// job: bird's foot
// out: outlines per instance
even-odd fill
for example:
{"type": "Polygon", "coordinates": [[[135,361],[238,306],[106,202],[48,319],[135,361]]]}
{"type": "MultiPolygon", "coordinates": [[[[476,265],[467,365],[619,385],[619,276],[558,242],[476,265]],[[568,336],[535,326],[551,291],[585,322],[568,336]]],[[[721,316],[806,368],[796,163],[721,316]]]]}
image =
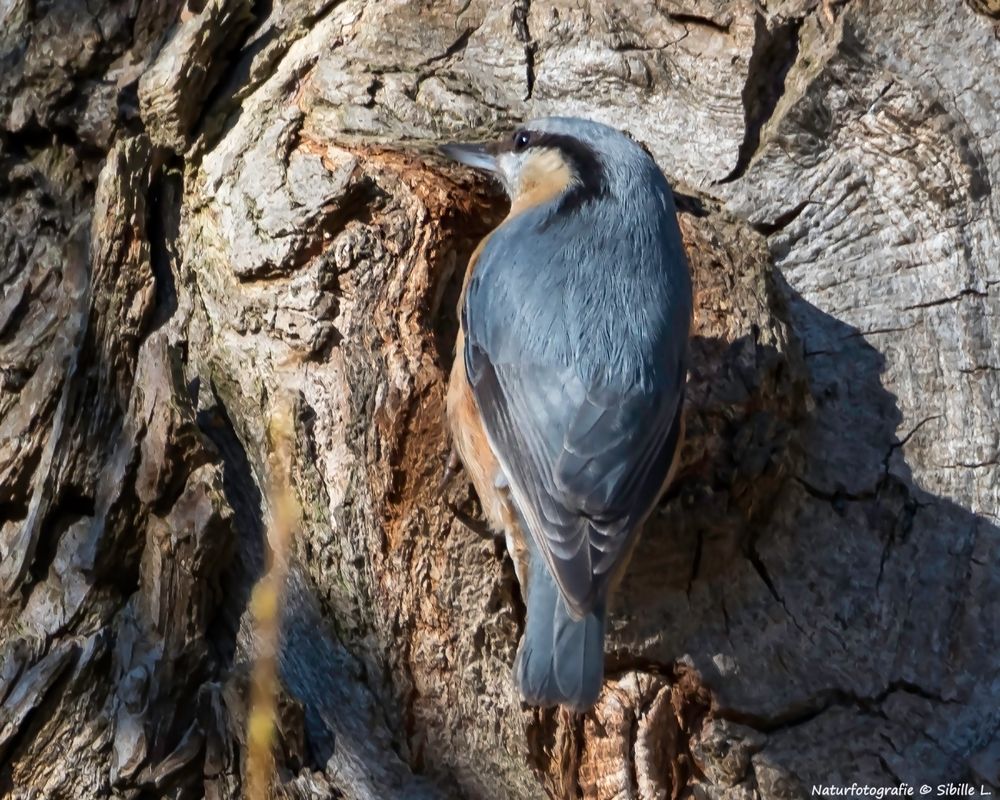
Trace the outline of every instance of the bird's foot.
{"type": "Polygon", "coordinates": [[[445,470],[438,487],[438,491],[442,493],[446,490],[451,481],[457,473],[461,464],[456,450],[452,447],[445,465],[445,470]]]}
{"type": "MultiPolygon", "coordinates": [[[[486,522],[473,517],[459,508],[449,500],[445,499],[446,506],[459,521],[472,532],[484,538],[493,538],[494,534],[486,522]]],[[[452,446],[445,466],[445,470],[437,490],[443,495],[462,465],[456,450],[452,446]]]]}
{"type": "Polygon", "coordinates": [[[481,537],[493,539],[495,535],[486,522],[475,518],[459,508],[449,501],[446,502],[447,507],[462,524],[471,531],[481,537]]]}

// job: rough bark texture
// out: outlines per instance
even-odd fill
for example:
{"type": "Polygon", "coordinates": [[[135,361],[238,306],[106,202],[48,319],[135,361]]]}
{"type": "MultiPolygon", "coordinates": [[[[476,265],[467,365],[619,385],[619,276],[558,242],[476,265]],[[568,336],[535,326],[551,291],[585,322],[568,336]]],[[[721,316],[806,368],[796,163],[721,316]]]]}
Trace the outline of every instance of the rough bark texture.
{"type": "Polygon", "coordinates": [[[291,392],[297,405],[294,484],[304,512],[284,607],[279,794],[293,798],[786,798],[807,796],[814,784],[913,785],[966,780],[1000,789],[1000,198],[1000,11],[995,2],[748,0],[532,0],[459,2],[283,0],[0,0],[0,794],[18,797],[240,797],[245,755],[247,675],[255,648],[246,605],[266,554],[267,419],[275,398],[291,392]],[[464,477],[439,490],[448,449],[443,410],[461,273],[476,242],[505,212],[496,190],[433,155],[434,141],[507,129],[518,120],[551,113],[583,114],[624,127],[647,145],[676,186],[697,293],[686,446],[680,478],[649,525],[611,614],[605,693],[587,716],[522,708],[508,677],[524,613],[503,543],[478,537],[455,519],[447,504],[477,513],[464,477]]]}

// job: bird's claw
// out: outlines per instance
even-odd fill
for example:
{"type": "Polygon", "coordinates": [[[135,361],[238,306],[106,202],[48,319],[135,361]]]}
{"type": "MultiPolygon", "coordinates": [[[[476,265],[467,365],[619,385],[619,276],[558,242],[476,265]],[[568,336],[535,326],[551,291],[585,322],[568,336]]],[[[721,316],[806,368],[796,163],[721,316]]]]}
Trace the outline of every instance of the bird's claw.
{"type": "Polygon", "coordinates": [[[468,529],[481,537],[486,538],[493,539],[494,535],[492,531],[484,521],[475,518],[460,509],[449,501],[446,501],[446,506],[459,521],[468,529]]]}
{"type": "Polygon", "coordinates": [[[457,473],[460,465],[460,462],[456,450],[452,448],[446,461],[445,470],[438,487],[438,491],[442,493],[446,490],[451,481],[457,473]]]}

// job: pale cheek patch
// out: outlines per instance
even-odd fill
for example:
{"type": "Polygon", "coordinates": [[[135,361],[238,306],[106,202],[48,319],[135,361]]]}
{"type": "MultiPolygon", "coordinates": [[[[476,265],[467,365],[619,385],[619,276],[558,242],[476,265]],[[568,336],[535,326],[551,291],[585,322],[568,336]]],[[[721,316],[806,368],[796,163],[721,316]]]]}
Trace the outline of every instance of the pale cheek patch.
{"type": "Polygon", "coordinates": [[[546,149],[529,155],[521,170],[519,185],[512,212],[516,209],[521,210],[535,206],[552,199],[566,191],[576,180],[575,174],[557,149],[546,149]]]}

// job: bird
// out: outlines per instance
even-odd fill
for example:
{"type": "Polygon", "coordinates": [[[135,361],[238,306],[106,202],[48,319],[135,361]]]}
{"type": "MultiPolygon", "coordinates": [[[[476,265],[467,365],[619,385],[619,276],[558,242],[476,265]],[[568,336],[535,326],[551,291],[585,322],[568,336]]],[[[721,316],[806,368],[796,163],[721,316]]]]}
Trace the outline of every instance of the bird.
{"type": "Polygon", "coordinates": [[[587,712],[599,699],[604,677],[604,638],[609,597],[621,578],[644,523],[673,478],[684,434],[683,407],[693,300],[691,282],[670,185],[648,150],[626,133],[598,122],[572,117],[548,117],[527,122],[499,141],[441,144],[444,156],[497,178],[511,201],[509,213],[472,254],[465,274],[458,307],[459,327],[446,404],[453,449],[473,483],[489,528],[505,538],[526,608],[524,631],[514,660],[513,677],[525,704],[587,712]]]}

